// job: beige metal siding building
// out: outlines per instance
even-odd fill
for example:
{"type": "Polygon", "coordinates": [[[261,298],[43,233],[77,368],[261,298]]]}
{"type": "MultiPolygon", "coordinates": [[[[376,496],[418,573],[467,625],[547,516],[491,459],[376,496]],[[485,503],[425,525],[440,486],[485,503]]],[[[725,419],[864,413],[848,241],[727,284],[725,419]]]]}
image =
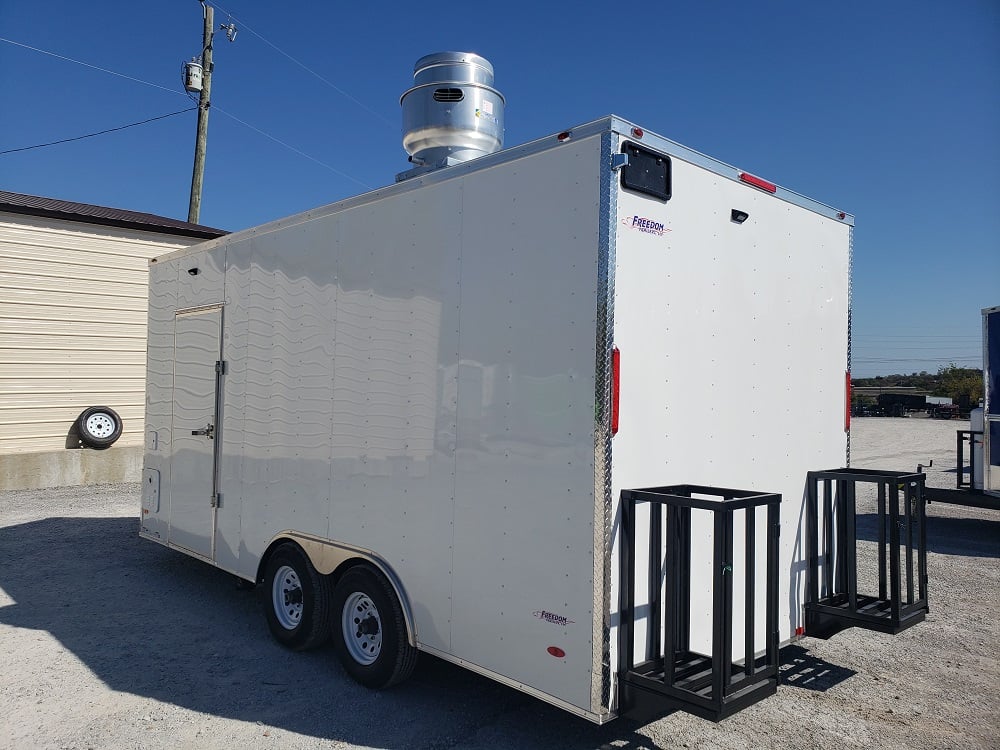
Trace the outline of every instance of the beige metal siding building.
{"type": "Polygon", "coordinates": [[[0,191],[0,488],[10,489],[131,480],[140,475],[143,436],[148,258],[225,234],[220,230],[152,215],[0,191]],[[83,410],[92,406],[110,406],[122,419],[122,435],[111,448],[96,451],[80,444],[75,422],[83,410]]]}

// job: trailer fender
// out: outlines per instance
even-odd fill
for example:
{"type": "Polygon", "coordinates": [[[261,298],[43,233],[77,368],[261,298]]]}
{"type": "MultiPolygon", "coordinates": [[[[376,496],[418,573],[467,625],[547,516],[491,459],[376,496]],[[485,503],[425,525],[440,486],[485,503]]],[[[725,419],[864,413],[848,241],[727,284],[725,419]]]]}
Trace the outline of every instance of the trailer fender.
{"type": "Polygon", "coordinates": [[[325,539],[297,531],[285,530],[275,535],[269,542],[266,553],[262,556],[257,573],[257,583],[261,581],[266,562],[272,550],[285,541],[292,541],[301,548],[317,571],[322,575],[331,575],[338,571],[350,567],[349,563],[366,562],[382,573],[391,584],[402,608],[407,631],[407,639],[411,646],[417,647],[415,626],[409,601],[401,581],[389,564],[374,551],[333,540],[325,539]]]}

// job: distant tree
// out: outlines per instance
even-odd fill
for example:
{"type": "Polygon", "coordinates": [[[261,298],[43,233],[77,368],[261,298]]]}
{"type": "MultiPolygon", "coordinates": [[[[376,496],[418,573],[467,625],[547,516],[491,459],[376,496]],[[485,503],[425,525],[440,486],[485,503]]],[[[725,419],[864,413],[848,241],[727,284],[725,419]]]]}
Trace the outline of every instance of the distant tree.
{"type": "Polygon", "coordinates": [[[925,371],[921,373],[885,375],[881,375],[870,378],[853,378],[852,383],[857,387],[907,387],[929,392],[937,388],[940,382],[939,376],[930,374],[925,371]]]}
{"type": "Polygon", "coordinates": [[[957,403],[964,398],[974,405],[982,397],[984,384],[982,370],[973,368],[961,368],[952,363],[939,369],[938,376],[939,382],[933,393],[937,396],[950,397],[957,403]]]}

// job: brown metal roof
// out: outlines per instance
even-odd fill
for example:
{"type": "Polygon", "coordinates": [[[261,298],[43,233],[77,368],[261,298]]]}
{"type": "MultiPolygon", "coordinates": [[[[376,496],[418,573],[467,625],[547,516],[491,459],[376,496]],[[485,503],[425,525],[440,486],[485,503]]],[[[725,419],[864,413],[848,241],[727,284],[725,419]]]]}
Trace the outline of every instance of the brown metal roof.
{"type": "Polygon", "coordinates": [[[0,191],[0,212],[39,216],[91,224],[113,226],[166,234],[210,239],[225,235],[228,231],[151,214],[10,192],[0,191]]]}

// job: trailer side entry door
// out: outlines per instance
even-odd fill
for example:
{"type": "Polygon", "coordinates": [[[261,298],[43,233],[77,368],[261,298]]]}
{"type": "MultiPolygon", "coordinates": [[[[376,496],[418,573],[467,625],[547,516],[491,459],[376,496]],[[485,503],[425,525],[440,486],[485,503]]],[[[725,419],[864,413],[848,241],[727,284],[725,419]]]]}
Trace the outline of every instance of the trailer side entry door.
{"type": "Polygon", "coordinates": [[[170,543],[212,559],[215,521],[217,454],[219,420],[217,411],[220,362],[222,307],[214,306],[190,311],[180,311],[175,316],[172,432],[174,439],[171,461],[170,543]]]}

